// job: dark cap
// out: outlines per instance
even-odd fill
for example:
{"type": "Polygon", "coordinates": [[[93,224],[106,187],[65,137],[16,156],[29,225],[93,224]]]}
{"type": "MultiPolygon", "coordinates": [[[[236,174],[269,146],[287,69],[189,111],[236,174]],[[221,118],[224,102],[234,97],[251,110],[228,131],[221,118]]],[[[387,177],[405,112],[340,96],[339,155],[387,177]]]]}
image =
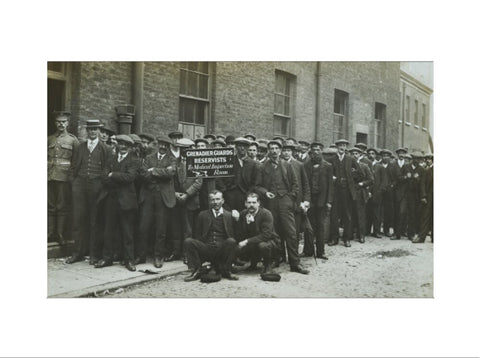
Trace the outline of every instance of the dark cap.
{"type": "Polygon", "coordinates": [[[287,145],[283,145],[282,150],[289,149],[293,151],[297,149],[297,146],[295,145],[287,144],[289,145],[285,144],[287,145]]]}
{"type": "Polygon", "coordinates": [[[424,154],[423,153],[419,151],[416,151],[411,153],[412,158],[416,158],[419,159],[424,158],[424,154]]]}
{"type": "Polygon", "coordinates": [[[167,136],[163,135],[159,135],[158,137],[157,135],[156,141],[159,143],[165,143],[171,145],[169,144],[173,144],[172,143],[171,139],[167,136]]]}
{"type": "Polygon", "coordinates": [[[367,145],[364,143],[363,143],[359,142],[361,143],[356,143],[355,146],[356,147],[361,149],[362,151],[362,152],[366,150],[367,149],[367,145]]]}
{"type": "Polygon", "coordinates": [[[270,140],[267,144],[267,147],[270,147],[271,144],[275,144],[279,146],[281,149],[283,146],[283,142],[279,140],[273,139],[274,140],[270,140]]]}
{"type": "Polygon", "coordinates": [[[405,156],[404,157],[408,159],[413,159],[411,154],[407,154],[409,153],[405,154],[405,156]]]}
{"type": "Polygon", "coordinates": [[[380,152],[380,154],[389,154],[387,155],[392,156],[392,152],[390,150],[386,149],[381,149],[380,152]]]}
{"type": "Polygon", "coordinates": [[[220,134],[216,136],[216,139],[222,139],[224,142],[226,138],[226,136],[224,135],[220,134]]]}
{"type": "Polygon", "coordinates": [[[67,117],[69,118],[71,114],[71,112],[67,111],[55,111],[54,110],[53,115],[55,119],[61,117],[67,117]]]}
{"type": "Polygon", "coordinates": [[[433,155],[434,157],[433,153],[427,153],[429,154],[425,154],[424,156],[427,160],[429,158],[433,159],[433,155]]]}
{"type": "Polygon", "coordinates": [[[260,145],[259,144],[259,143],[255,141],[251,141],[249,145],[249,146],[254,145],[258,148],[256,149],[258,149],[260,145]]]}
{"type": "Polygon", "coordinates": [[[365,151],[368,153],[371,151],[374,151],[377,155],[380,154],[379,150],[373,147],[369,148],[365,151]]]}
{"type": "Polygon", "coordinates": [[[281,276],[277,273],[263,273],[260,275],[262,280],[267,281],[277,282],[281,280],[281,276]]]}
{"type": "Polygon", "coordinates": [[[116,135],[116,138],[117,142],[124,142],[130,145],[132,145],[134,144],[134,140],[128,135],[122,134],[118,135],[116,135]]]}
{"type": "Polygon", "coordinates": [[[310,144],[310,148],[312,148],[314,146],[320,146],[320,147],[323,151],[324,145],[322,143],[315,141],[310,144]]]}
{"type": "MultiPolygon", "coordinates": [[[[311,144],[308,142],[303,140],[299,140],[298,143],[300,145],[307,146],[308,148],[311,144]]],[[[323,145],[322,146],[323,148],[323,145]]]]}
{"type": "Polygon", "coordinates": [[[210,143],[212,144],[210,145],[219,144],[223,147],[227,146],[226,145],[225,141],[224,140],[217,137],[218,138],[214,140],[210,143]]]}
{"type": "Polygon", "coordinates": [[[216,139],[216,136],[213,134],[210,133],[203,136],[205,137],[202,138],[210,138],[214,140],[216,139]]]}
{"type": "MultiPolygon", "coordinates": [[[[136,134],[132,134],[134,133],[128,135],[133,141],[133,142],[137,144],[141,144],[142,142],[141,138],[136,134]]],[[[117,135],[117,139],[118,141],[118,137],[117,135]]]]}
{"type": "Polygon", "coordinates": [[[259,148],[266,150],[269,148],[267,146],[268,140],[267,143],[261,142],[258,143],[258,148],[261,149],[259,148]]]}
{"type": "Polygon", "coordinates": [[[355,152],[362,153],[363,153],[363,150],[359,148],[354,146],[355,147],[350,148],[348,151],[351,153],[355,152]]]}
{"type": "Polygon", "coordinates": [[[399,154],[397,153],[404,151],[402,152],[406,153],[408,152],[406,148],[399,148],[395,150],[396,153],[399,154]]]}
{"type": "Polygon", "coordinates": [[[226,144],[232,144],[234,142],[235,138],[235,136],[231,135],[227,135],[225,139],[226,144]]]}
{"type": "Polygon", "coordinates": [[[344,144],[348,145],[349,143],[349,141],[345,139],[337,139],[339,140],[335,141],[335,145],[344,144]]]}
{"type": "Polygon", "coordinates": [[[96,119],[88,119],[90,120],[86,120],[86,128],[99,128],[103,126],[103,124],[101,124],[100,120],[96,119]]]}
{"type": "Polygon", "coordinates": [[[253,140],[254,141],[256,140],[256,136],[255,135],[251,133],[248,133],[243,136],[244,137],[251,137],[253,140]]]}
{"type": "Polygon", "coordinates": [[[294,141],[292,142],[297,143],[297,140],[293,137],[289,137],[285,139],[286,141],[289,140],[294,141]]]}
{"type": "Polygon", "coordinates": [[[111,129],[107,127],[100,127],[101,132],[105,132],[106,133],[110,136],[114,135],[117,133],[111,129]]]}
{"type": "Polygon", "coordinates": [[[279,140],[283,142],[284,140],[285,139],[281,136],[275,136],[271,139],[274,140],[279,140]]]}
{"type": "Polygon", "coordinates": [[[145,133],[140,133],[139,136],[140,138],[144,138],[151,142],[155,140],[155,137],[152,135],[145,133]]]}
{"type": "Polygon", "coordinates": [[[183,138],[183,133],[178,131],[173,131],[168,134],[168,137],[172,139],[176,137],[181,138],[183,138]]]}

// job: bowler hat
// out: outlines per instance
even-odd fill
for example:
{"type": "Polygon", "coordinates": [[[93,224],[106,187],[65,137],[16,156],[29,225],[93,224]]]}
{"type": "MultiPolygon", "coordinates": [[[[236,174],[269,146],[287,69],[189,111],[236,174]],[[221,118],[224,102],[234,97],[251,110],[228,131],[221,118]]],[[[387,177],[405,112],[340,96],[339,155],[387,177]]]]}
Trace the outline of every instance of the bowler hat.
{"type": "Polygon", "coordinates": [[[86,128],[99,128],[103,126],[100,121],[101,120],[95,119],[88,119],[90,120],[86,120],[86,128]]]}
{"type": "Polygon", "coordinates": [[[122,134],[118,135],[116,135],[116,138],[117,142],[124,142],[130,144],[128,145],[132,145],[134,144],[134,140],[128,135],[122,134]]]}
{"type": "Polygon", "coordinates": [[[221,280],[221,275],[214,273],[204,273],[206,274],[202,274],[200,278],[200,281],[204,283],[210,283],[217,282],[221,280]]]}
{"type": "Polygon", "coordinates": [[[335,145],[344,144],[348,145],[349,143],[349,141],[345,139],[337,139],[339,140],[335,141],[335,145]]]}
{"type": "Polygon", "coordinates": [[[281,277],[278,273],[263,273],[260,275],[262,280],[267,281],[271,281],[276,282],[280,281],[281,277]]]}

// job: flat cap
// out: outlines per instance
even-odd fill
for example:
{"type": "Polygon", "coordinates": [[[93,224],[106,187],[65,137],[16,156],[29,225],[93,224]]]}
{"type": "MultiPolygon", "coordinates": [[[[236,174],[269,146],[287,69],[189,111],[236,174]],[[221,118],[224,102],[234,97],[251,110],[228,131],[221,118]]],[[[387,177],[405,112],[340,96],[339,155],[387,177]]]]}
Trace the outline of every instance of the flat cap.
{"type": "Polygon", "coordinates": [[[225,135],[220,134],[216,136],[216,139],[221,139],[225,141],[226,137],[225,135]]]}
{"type": "Polygon", "coordinates": [[[381,149],[380,152],[380,154],[387,154],[391,156],[393,154],[390,150],[386,149],[381,149]]]}
{"type": "MultiPolygon", "coordinates": [[[[142,141],[140,137],[136,134],[132,134],[134,133],[128,135],[134,142],[135,143],[139,144],[143,142],[142,141]]],[[[118,140],[118,135],[117,138],[118,140]]]]}
{"type": "Polygon", "coordinates": [[[412,152],[410,155],[413,157],[411,158],[424,158],[424,157],[423,153],[419,151],[414,151],[416,152],[412,152]]]}
{"type": "Polygon", "coordinates": [[[293,143],[297,143],[297,140],[293,137],[289,137],[285,139],[286,141],[289,140],[295,142],[293,143]]]}
{"type": "Polygon", "coordinates": [[[173,138],[183,138],[183,133],[178,131],[173,131],[168,134],[168,137],[172,139],[173,138]]]}
{"type": "Polygon", "coordinates": [[[271,139],[274,140],[279,140],[283,142],[284,140],[285,139],[281,136],[275,136],[271,139]]]}
{"type": "Polygon", "coordinates": [[[309,142],[303,140],[299,140],[298,143],[298,144],[302,145],[307,146],[307,147],[311,145],[309,142]]]}
{"type": "Polygon", "coordinates": [[[262,143],[266,144],[268,143],[268,139],[262,138],[261,138],[256,141],[260,144],[262,143]]]}
{"type": "Polygon", "coordinates": [[[227,146],[226,145],[225,141],[222,139],[217,137],[216,139],[211,142],[212,145],[219,144],[223,147],[227,146]]]}
{"type": "Polygon", "coordinates": [[[210,133],[203,136],[205,137],[202,138],[210,138],[214,140],[216,139],[216,136],[213,134],[210,133]]]}
{"type": "Polygon", "coordinates": [[[167,136],[163,135],[159,135],[158,137],[157,135],[156,141],[160,143],[172,144],[172,143],[171,139],[167,136]]]}
{"type": "Polygon", "coordinates": [[[369,147],[366,151],[367,153],[371,151],[373,151],[377,154],[380,154],[379,150],[377,148],[371,147],[370,149],[369,147]]]}
{"type": "Polygon", "coordinates": [[[248,138],[246,137],[251,137],[254,142],[256,140],[256,136],[255,135],[251,133],[248,133],[246,134],[242,137],[248,138]]]}
{"type": "Polygon", "coordinates": [[[111,129],[107,127],[100,127],[100,131],[107,133],[109,136],[114,135],[117,133],[111,129]]]}
{"type": "Polygon", "coordinates": [[[236,138],[232,135],[227,135],[225,139],[225,142],[228,144],[234,143],[233,142],[235,139],[236,138]]]}
{"type": "Polygon", "coordinates": [[[335,145],[344,144],[348,145],[349,143],[349,141],[345,139],[337,139],[339,140],[335,141],[335,145]]]}
{"type": "Polygon", "coordinates": [[[355,147],[350,148],[348,151],[351,153],[355,152],[362,153],[363,153],[363,150],[359,148],[354,146],[355,147]]]}
{"type": "Polygon", "coordinates": [[[323,154],[337,154],[337,152],[338,152],[336,148],[328,147],[323,150],[323,154]]]}
{"type": "Polygon", "coordinates": [[[65,117],[70,117],[71,113],[72,112],[66,111],[54,111],[53,114],[54,118],[65,117]]]}
{"type": "Polygon", "coordinates": [[[410,159],[412,159],[412,155],[407,153],[406,155],[405,153],[405,158],[410,159]]]}
{"type": "Polygon", "coordinates": [[[86,120],[86,128],[99,128],[103,126],[103,124],[101,124],[100,120],[96,119],[88,119],[90,120],[86,120]]]}
{"type": "Polygon", "coordinates": [[[195,145],[195,142],[190,139],[186,138],[181,138],[177,140],[177,146],[185,148],[188,148],[195,145]]]}
{"type": "Polygon", "coordinates": [[[365,151],[367,149],[367,145],[364,143],[358,142],[360,143],[356,143],[355,146],[355,147],[359,148],[363,151],[365,151]]]}
{"type": "Polygon", "coordinates": [[[233,142],[235,144],[239,144],[250,145],[252,141],[251,141],[244,137],[240,137],[236,138],[233,142]]]}
{"type": "Polygon", "coordinates": [[[202,142],[206,144],[207,145],[209,144],[208,140],[204,138],[198,138],[194,140],[194,143],[197,144],[200,142],[202,142]]]}
{"type": "Polygon", "coordinates": [[[407,153],[408,152],[406,148],[399,148],[394,151],[397,153],[404,151],[402,152],[407,153]]]}
{"type": "Polygon", "coordinates": [[[120,135],[116,135],[116,139],[118,143],[119,142],[121,141],[129,144],[132,145],[134,144],[134,140],[128,135],[122,134],[118,134],[120,135]]]}
{"type": "Polygon", "coordinates": [[[434,154],[433,156],[433,153],[427,153],[429,154],[425,154],[424,157],[427,158],[433,158],[434,154]]]}
{"type": "Polygon", "coordinates": [[[297,146],[292,144],[287,144],[283,145],[282,149],[285,150],[285,149],[289,149],[293,151],[297,149],[297,146]]]}
{"type": "Polygon", "coordinates": [[[281,149],[283,146],[283,142],[279,140],[274,139],[269,141],[268,140],[267,147],[269,147],[273,144],[275,144],[279,146],[281,149]]]}
{"type": "Polygon", "coordinates": [[[155,140],[155,137],[154,136],[147,133],[140,133],[139,136],[140,138],[144,138],[150,141],[150,142],[155,140]]]}
{"type": "Polygon", "coordinates": [[[314,146],[320,146],[320,147],[323,151],[324,146],[323,144],[317,141],[313,141],[315,142],[310,143],[310,148],[312,148],[314,146]]]}
{"type": "Polygon", "coordinates": [[[268,140],[267,143],[263,142],[259,142],[258,144],[258,148],[261,148],[266,150],[267,149],[269,148],[267,146],[268,140]]]}
{"type": "Polygon", "coordinates": [[[281,276],[277,273],[263,273],[260,275],[262,280],[267,281],[277,282],[281,280],[281,276]]]}

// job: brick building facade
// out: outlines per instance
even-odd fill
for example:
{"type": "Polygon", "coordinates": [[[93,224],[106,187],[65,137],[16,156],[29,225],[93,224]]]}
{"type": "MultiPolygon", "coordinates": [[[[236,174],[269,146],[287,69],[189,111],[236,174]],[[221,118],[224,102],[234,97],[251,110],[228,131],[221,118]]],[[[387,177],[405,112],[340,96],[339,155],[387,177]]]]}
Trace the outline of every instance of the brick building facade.
{"type": "MultiPolygon", "coordinates": [[[[399,62],[214,62],[209,63],[183,62],[72,62],[68,63],[48,62],[48,94],[49,132],[53,131],[51,112],[62,108],[73,112],[69,130],[80,137],[84,135],[83,127],[86,119],[97,118],[103,121],[108,127],[121,132],[163,134],[179,129],[192,138],[202,136],[207,133],[241,135],[251,131],[261,137],[270,138],[274,135],[290,136],[310,141],[316,139],[328,145],[341,136],[353,142],[361,141],[373,146],[395,149],[403,142],[405,146],[426,151],[428,142],[428,130],[421,129],[418,133],[405,131],[399,123],[404,113],[402,84],[407,76],[401,71],[399,62]],[[124,104],[135,104],[135,113],[130,124],[119,125],[117,113],[115,108],[124,104]]],[[[417,117],[422,121],[420,111],[428,104],[423,97],[418,102],[417,117]]]]}

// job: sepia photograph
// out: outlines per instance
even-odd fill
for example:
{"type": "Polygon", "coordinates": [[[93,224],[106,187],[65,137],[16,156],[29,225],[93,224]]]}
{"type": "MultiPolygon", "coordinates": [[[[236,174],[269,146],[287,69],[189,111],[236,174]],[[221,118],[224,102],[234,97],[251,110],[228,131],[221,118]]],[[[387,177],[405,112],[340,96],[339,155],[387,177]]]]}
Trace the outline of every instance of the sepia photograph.
{"type": "Polygon", "coordinates": [[[433,166],[434,159],[433,62],[316,61],[276,62],[233,61],[187,62],[47,62],[48,85],[48,297],[227,298],[433,298],[433,166]]]}

